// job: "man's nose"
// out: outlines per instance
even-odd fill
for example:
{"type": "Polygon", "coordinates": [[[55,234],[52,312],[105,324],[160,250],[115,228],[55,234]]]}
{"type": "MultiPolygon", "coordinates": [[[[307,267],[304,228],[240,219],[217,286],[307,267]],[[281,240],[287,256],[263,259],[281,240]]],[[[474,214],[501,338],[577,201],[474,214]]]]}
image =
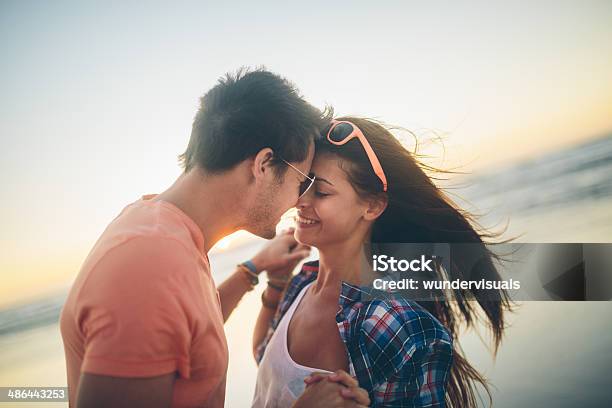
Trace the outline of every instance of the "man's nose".
{"type": "Polygon", "coordinates": [[[311,205],[312,189],[312,187],[310,190],[306,192],[303,196],[299,197],[297,202],[296,204],[296,208],[301,209],[307,208],[311,205]]]}

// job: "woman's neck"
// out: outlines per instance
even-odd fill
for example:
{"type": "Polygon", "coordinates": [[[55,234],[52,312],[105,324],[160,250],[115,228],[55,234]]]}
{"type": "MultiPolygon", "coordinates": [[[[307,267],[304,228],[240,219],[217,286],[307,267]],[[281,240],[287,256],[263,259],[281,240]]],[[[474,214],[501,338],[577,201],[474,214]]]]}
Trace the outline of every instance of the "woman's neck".
{"type": "Polygon", "coordinates": [[[314,293],[331,293],[337,297],[340,293],[342,281],[357,286],[363,286],[369,284],[371,280],[371,269],[366,257],[363,243],[347,243],[328,248],[319,248],[319,270],[316,283],[312,289],[314,293]]]}

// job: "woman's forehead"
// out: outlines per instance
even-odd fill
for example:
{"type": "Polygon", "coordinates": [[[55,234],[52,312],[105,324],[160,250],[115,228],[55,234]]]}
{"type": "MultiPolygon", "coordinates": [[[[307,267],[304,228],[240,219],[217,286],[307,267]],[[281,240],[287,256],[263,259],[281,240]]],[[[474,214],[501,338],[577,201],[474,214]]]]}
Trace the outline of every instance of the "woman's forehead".
{"type": "Polygon", "coordinates": [[[318,178],[322,178],[335,185],[340,182],[348,180],[345,170],[343,168],[343,160],[335,155],[327,154],[317,154],[312,165],[311,172],[318,178]]]}

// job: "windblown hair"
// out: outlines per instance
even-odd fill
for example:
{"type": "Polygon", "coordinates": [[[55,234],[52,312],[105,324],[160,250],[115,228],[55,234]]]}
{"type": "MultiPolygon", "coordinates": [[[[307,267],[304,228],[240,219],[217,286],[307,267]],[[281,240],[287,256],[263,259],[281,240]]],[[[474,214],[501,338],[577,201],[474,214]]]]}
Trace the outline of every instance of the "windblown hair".
{"type": "MultiPolygon", "coordinates": [[[[487,232],[478,225],[473,216],[459,208],[432,180],[425,172],[441,171],[419,162],[415,154],[408,151],[384,126],[373,120],[351,117],[343,117],[337,119],[351,122],[359,127],[377,155],[387,178],[388,190],[384,193],[382,183],[375,173],[360,142],[356,138],[339,147],[327,142],[325,130],[317,141],[316,148],[317,154],[333,154],[348,164],[342,166],[356,192],[363,198],[381,197],[385,194],[388,201],[386,209],[373,225],[371,233],[371,243],[444,243],[455,244],[469,244],[470,250],[458,251],[451,256],[452,264],[446,275],[449,280],[461,278],[496,280],[501,279],[494,262],[500,258],[487,247],[499,235],[487,232]]],[[[446,402],[449,407],[458,408],[477,407],[477,384],[481,384],[491,400],[488,382],[464,357],[458,339],[460,328],[470,328],[480,321],[491,331],[494,355],[501,342],[505,326],[504,311],[512,311],[512,303],[507,293],[500,288],[493,301],[489,290],[486,296],[482,291],[456,290],[441,300],[417,301],[446,327],[454,340],[453,360],[447,389],[446,402]]]]}

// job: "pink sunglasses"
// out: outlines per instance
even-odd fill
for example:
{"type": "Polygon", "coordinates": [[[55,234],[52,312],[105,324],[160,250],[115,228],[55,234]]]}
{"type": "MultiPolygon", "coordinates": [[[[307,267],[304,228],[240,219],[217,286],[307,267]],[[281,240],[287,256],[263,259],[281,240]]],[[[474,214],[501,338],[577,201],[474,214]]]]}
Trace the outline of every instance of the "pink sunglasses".
{"type": "Polygon", "coordinates": [[[346,121],[340,121],[332,120],[332,124],[327,134],[328,141],[333,144],[339,146],[343,145],[354,138],[357,138],[361,143],[368,157],[372,167],[375,173],[381,181],[383,185],[383,191],[387,192],[387,179],[380,163],[374,151],[366,138],[360,129],[353,123],[346,121]]]}

